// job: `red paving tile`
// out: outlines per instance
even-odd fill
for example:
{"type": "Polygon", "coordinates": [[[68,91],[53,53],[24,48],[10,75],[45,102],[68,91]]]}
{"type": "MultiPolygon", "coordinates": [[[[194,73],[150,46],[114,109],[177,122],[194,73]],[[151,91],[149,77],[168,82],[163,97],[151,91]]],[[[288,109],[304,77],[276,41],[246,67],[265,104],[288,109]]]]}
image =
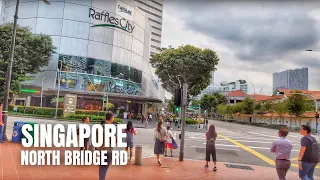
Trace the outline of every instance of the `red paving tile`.
{"type": "MultiPolygon", "coordinates": [[[[142,160],[143,166],[137,166],[130,163],[125,166],[111,166],[107,175],[107,179],[128,180],[128,179],[141,180],[151,179],[154,180],[161,180],[165,179],[184,180],[234,180],[277,180],[276,169],[256,166],[251,166],[254,170],[229,169],[222,162],[218,163],[218,172],[212,172],[212,166],[208,169],[203,169],[204,162],[200,161],[186,160],[184,162],[180,162],[175,158],[163,158],[162,167],[158,166],[155,158],[147,158],[142,160]]],[[[82,180],[94,180],[98,179],[98,166],[93,166],[24,166],[20,166],[20,151],[24,148],[19,144],[8,142],[0,144],[0,180],[82,180]]],[[[289,172],[287,178],[291,180],[298,180],[299,178],[297,173],[289,172]]],[[[320,179],[317,176],[316,179],[320,179]]]]}

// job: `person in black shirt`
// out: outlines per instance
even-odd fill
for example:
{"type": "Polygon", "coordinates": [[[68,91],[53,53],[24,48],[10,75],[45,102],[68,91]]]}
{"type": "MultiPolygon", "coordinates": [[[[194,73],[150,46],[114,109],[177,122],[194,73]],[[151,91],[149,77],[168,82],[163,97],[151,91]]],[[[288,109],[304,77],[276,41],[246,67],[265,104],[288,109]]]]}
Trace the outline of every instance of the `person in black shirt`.
{"type": "Polygon", "coordinates": [[[308,125],[302,125],[300,129],[300,134],[304,136],[301,139],[301,147],[299,155],[298,163],[299,167],[299,177],[303,180],[312,180],[314,179],[313,176],[315,168],[317,164],[318,163],[314,162],[315,158],[311,156],[312,152],[313,141],[316,141],[315,138],[310,135],[311,131],[311,127],[308,125]]]}

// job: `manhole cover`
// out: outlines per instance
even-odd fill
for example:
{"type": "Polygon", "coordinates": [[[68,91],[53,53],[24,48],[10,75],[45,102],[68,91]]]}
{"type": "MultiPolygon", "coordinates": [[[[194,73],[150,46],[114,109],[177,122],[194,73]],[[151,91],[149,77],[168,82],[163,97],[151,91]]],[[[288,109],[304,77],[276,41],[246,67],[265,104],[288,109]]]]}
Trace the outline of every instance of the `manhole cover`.
{"type": "Polygon", "coordinates": [[[226,167],[229,168],[241,169],[246,170],[254,170],[252,167],[248,166],[239,165],[229,164],[225,164],[226,167]]]}

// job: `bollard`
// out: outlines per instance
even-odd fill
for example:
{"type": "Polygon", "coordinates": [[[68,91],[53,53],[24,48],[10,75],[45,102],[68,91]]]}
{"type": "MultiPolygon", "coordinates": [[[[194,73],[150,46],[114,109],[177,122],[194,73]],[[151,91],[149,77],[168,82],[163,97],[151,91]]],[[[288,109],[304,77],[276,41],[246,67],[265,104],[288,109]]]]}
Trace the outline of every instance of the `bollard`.
{"type": "Polygon", "coordinates": [[[140,145],[136,145],[135,148],[135,165],[142,165],[142,146],[140,145]]]}

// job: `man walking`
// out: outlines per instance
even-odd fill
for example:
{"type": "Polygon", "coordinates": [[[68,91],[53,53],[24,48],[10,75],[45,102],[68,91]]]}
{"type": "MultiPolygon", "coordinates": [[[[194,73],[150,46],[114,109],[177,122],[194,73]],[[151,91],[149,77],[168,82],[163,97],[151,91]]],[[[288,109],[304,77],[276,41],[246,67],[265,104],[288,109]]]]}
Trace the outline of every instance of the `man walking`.
{"type": "Polygon", "coordinates": [[[286,180],[286,175],[291,165],[290,156],[292,148],[292,143],[286,138],[289,132],[287,128],[281,128],[278,133],[279,139],[272,143],[271,152],[272,152],[276,153],[276,159],[275,164],[276,162],[276,168],[278,176],[280,180],[286,180]]]}
{"type": "Polygon", "coordinates": [[[300,129],[300,134],[304,136],[301,139],[301,148],[299,154],[299,160],[298,158],[299,164],[298,162],[299,168],[299,177],[303,180],[314,180],[313,176],[314,172],[316,166],[319,161],[319,146],[317,143],[316,139],[310,135],[311,131],[311,127],[308,125],[302,125],[300,129]]]}

